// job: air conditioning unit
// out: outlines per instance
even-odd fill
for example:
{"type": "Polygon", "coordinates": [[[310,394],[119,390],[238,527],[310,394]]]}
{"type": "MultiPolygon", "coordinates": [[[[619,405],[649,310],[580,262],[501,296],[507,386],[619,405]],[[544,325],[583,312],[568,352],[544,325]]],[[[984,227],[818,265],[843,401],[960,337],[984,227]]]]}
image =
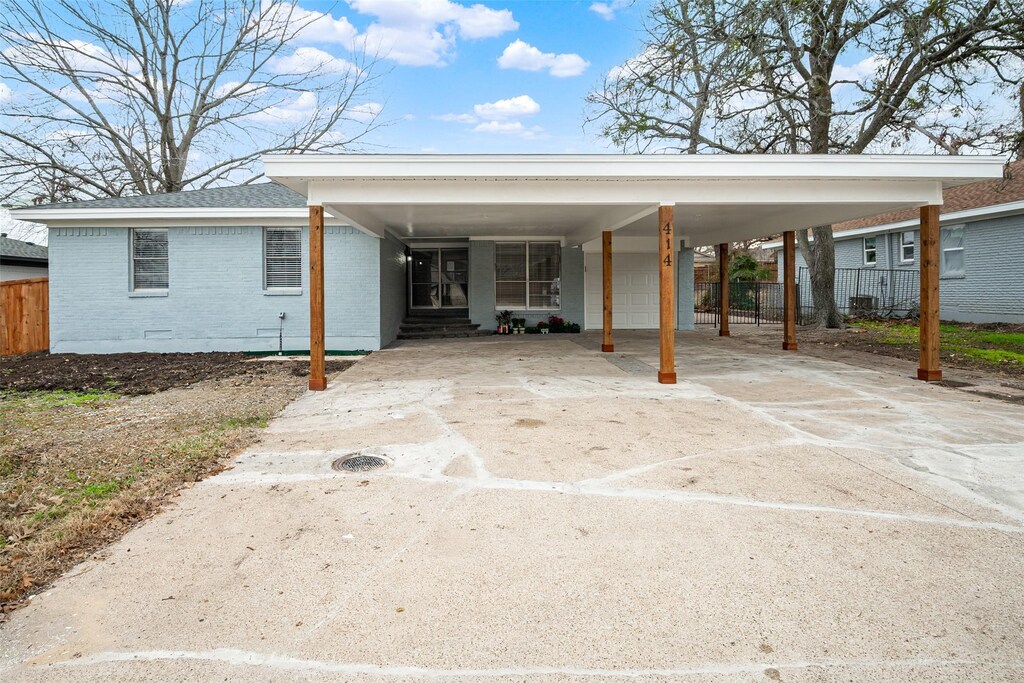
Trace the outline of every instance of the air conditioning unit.
{"type": "Polygon", "coordinates": [[[873,296],[861,295],[849,297],[849,309],[851,313],[858,312],[865,312],[876,311],[878,308],[878,298],[873,296]]]}

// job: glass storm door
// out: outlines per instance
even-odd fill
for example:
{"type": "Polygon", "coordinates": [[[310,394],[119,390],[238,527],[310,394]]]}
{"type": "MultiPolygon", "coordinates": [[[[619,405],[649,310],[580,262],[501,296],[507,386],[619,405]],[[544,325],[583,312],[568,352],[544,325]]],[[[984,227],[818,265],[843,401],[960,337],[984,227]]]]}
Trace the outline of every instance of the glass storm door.
{"type": "Polygon", "coordinates": [[[429,249],[413,249],[411,256],[411,271],[410,308],[468,308],[468,248],[431,248],[429,249]]]}

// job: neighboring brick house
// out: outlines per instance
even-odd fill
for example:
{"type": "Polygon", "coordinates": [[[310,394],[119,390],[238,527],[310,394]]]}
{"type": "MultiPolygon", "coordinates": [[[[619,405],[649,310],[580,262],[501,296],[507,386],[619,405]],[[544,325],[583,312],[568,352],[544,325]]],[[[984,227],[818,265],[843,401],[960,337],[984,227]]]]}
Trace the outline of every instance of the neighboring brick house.
{"type": "MultiPolygon", "coordinates": [[[[944,320],[971,322],[1024,322],[1024,159],[1007,165],[1005,179],[978,182],[945,190],[941,212],[940,273],[940,317],[944,320]]],[[[893,271],[888,279],[890,285],[903,272],[916,279],[919,251],[918,213],[912,210],[889,213],[834,225],[836,269],[861,269],[865,275],[861,291],[836,291],[843,299],[839,304],[844,307],[850,297],[872,295],[879,282],[885,287],[886,277],[866,277],[876,272],[893,271]]],[[[798,251],[797,259],[798,269],[806,266],[798,251]]],[[[782,243],[774,242],[765,246],[778,250],[782,243]]]]}
{"type": "Polygon", "coordinates": [[[48,277],[48,251],[46,246],[40,245],[11,238],[4,234],[0,234],[0,281],[4,281],[44,277],[48,277]]]}

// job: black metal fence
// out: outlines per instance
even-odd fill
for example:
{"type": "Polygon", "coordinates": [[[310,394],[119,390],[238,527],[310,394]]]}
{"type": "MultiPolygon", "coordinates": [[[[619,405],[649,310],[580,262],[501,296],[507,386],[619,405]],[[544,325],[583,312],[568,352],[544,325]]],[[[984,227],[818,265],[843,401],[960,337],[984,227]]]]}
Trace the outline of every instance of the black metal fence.
{"type": "MultiPolygon", "coordinates": [[[[834,293],[837,305],[843,314],[853,316],[901,317],[917,316],[919,309],[919,272],[911,269],[840,268],[835,271],[834,293]]],[[[809,268],[801,267],[798,274],[798,299],[801,316],[809,318],[814,309],[809,268]]]]}
{"type": "MultiPolygon", "coordinates": [[[[729,324],[745,324],[782,323],[784,319],[784,299],[783,284],[776,282],[760,282],[730,281],[729,286],[729,324]]],[[[695,324],[720,324],[720,288],[718,282],[698,282],[694,284],[695,324]]],[[[801,286],[797,284],[797,301],[801,300],[801,286]]],[[[802,325],[799,306],[797,316],[797,323],[802,325]]]]}

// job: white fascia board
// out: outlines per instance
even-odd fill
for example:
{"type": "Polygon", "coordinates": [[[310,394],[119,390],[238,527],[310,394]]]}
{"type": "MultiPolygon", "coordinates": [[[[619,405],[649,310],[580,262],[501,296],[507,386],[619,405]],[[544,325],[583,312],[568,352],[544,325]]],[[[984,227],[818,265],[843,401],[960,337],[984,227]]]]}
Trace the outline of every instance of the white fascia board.
{"type": "MultiPolygon", "coordinates": [[[[89,209],[85,207],[69,208],[58,209],[37,209],[27,208],[11,210],[11,216],[19,219],[44,224],[50,227],[148,227],[171,226],[180,227],[203,226],[231,226],[248,225],[275,226],[308,225],[309,217],[308,210],[303,208],[244,209],[204,208],[89,209]]],[[[334,226],[348,226],[347,222],[328,215],[324,224],[334,226]]]]}
{"type": "MultiPolygon", "coordinates": [[[[1024,201],[1018,201],[1001,204],[972,208],[940,215],[940,225],[945,225],[966,222],[971,222],[983,219],[992,219],[1024,212],[1024,201]]],[[[909,219],[907,220],[843,231],[834,234],[835,241],[840,241],[851,238],[875,235],[896,231],[911,229],[918,229],[920,225],[919,219],[909,219]]],[[[775,241],[765,244],[762,248],[771,249],[778,249],[782,247],[782,241],[775,241]]]]}
{"type": "Polygon", "coordinates": [[[161,219],[177,220],[186,219],[219,219],[282,218],[289,219],[298,218],[308,220],[308,210],[300,208],[210,208],[193,207],[157,208],[91,208],[87,206],[72,207],[51,209],[34,209],[30,207],[11,210],[11,216],[23,220],[44,223],[57,220],[66,221],[86,219],[91,221],[102,220],[161,219]]]}
{"type": "Polygon", "coordinates": [[[267,176],[294,189],[303,181],[375,179],[405,180],[410,179],[600,179],[889,179],[938,180],[948,187],[978,180],[1002,177],[1004,158],[995,156],[864,155],[446,155],[347,155],[291,154],[263,156],[264,170],[267,176]]]}
{"type": "Polygon", "coordinates": [[[349,206],[474,204],[481,205],[604,205],[635,206],[635,212],[663,204],[669,197],[677,204],[720,204],[724,205],[769,204],[891,203],[917,205],[941,203],[942,184],[935,180],[869,180],[717,179],[700,178],[680,180],[652,179],[621,181],[606,179],[569,179],[558,182],[537,179],[483,180],[449,179],[438,181],[428,179],[321,181],[309,184],[310,203],[336,206],[344,212],[349,206]]]}

